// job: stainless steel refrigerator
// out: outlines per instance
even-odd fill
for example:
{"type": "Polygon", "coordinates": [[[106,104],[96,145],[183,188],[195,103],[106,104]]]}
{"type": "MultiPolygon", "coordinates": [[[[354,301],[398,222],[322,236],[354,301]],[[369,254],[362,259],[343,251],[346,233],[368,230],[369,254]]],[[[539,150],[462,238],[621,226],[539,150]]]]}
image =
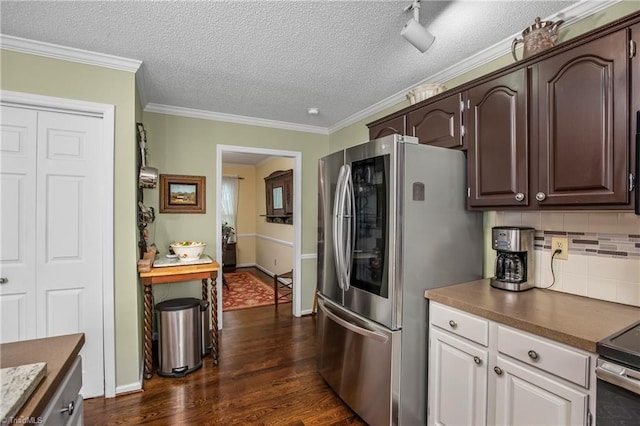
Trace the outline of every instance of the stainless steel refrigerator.
{"type": "Polygon", "coordinates": [[[320,374],[339,396],[369,425],[426,425],[428,324],[428,304],[424,297],[424,290],[482,278],[482,214],[466,211],[467,186],[465,173],[466,161],[464,152],[417,144],[416,138],[393,135],[340,151],[319,160],[317,361],[320,374]]]}

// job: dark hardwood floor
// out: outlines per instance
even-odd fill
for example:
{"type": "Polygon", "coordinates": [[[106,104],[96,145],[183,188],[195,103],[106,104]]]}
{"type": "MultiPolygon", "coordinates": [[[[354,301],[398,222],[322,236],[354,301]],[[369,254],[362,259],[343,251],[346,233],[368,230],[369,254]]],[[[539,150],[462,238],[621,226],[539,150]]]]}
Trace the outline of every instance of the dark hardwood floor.
{"type": "MultiPolygon", "coordinates": [[[[220,357],[218,366],[214,366],[210,356],[204,359],[202,368],[182,378],[166,378],[155,375],[145,383],[144,391],[107,399],[99,398],[85,400],[85,424],[90,425],[202,425],[206,424],[219,425],[241,424],[262,425],[366,425],[363,421],[336,396],[316,371],[315,356],[315,316],[293,317],[289,309],[280,309],[276,312],[274,306],[268,306],[223,313],[224,328],[220,333],[220,357]]],[[[272,282],[268,275],[264,274],[262,279],[272,282]]]]}

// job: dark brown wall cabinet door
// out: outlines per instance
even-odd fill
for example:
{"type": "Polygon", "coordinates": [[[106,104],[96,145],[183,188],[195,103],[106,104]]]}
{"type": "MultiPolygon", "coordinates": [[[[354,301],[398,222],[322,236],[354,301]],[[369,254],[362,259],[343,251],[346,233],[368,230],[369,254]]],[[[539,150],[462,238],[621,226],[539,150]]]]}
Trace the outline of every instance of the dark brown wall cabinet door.
{"type": "Polygon", "coordinates": [[[376,125],[369,128],[369,136],[371,140],[394,134],[405,135],[405,116],[403,115],[388,120],[382,123],[376,125]]]}
{"type": "Polygon", "coordinates": [[[407,133],[412,136],[418,137],[420,143],[424,144],[450,148],[463,148],[463,143],[461,133],[461,96],[456,94],[417,109],[407,114],[407,133]]]}
{"type": "Polygon", "coordinates": [[[469,207],[497,206],[528,206],[527,179],[528,174],[527,105],[527,71],[522,69],[472,88],[466,92],[465,103],[465,136],[468,154],[469,207]]]}
{"type": "Polygon", "coordinates": [[[627,123],[629,118],[627,81],[628,73],[627,33],[624,29],[547,59],[534,66],[534,81],[537,85],[538,99],[537,103],[538,121],[537,137],[538,155],[538,187],[535,196],[541,208],[546,205],[599,204],[628,203],[629,136],[627,123]]]}

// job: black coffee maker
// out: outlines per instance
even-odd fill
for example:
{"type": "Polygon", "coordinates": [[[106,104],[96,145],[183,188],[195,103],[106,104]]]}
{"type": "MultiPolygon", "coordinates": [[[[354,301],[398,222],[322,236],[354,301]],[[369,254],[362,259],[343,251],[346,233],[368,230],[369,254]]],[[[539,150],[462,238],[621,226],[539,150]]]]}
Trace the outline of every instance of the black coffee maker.
{"type": "Polygon", "coordinates": [[[495,276],[490,280],[491,286],[502,289],[512,291],[523,291],[535,287],[535,262],[534,245],[534,228],[526,227],[494,227],[492,230],[492,248],[497,251],[495,267],[495,276]]]}

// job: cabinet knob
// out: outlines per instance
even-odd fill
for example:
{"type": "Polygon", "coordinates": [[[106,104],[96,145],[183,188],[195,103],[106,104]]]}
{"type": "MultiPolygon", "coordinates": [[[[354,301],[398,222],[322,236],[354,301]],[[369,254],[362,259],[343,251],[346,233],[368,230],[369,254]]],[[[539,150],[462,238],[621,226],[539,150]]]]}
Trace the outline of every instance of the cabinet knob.
{"type": "Polygon", "coordinates": [[[473,357],[474,361],[477,365],[481,365],[482,361],[480,357],[476,356],[473,357]]]}
{"type": "Polygon", "coordinates": [[[8,282],[9,281],[8,278],[2,277],[0,277],[0,284],[4,284],[8,282]]]}
{"type": "Polygon", "coordinates": [[[520,192],[515,195],[516,202],[517,201],[523,201],[525,197],[523,193],[520,192]]]}
{"type": "Polygon", "coordinates": [[[529,350],[528,352],[528,356],[533,360],[538,360],[539,358],[539,356],[536,351],[532,350],[529,350]]]}
{"type": "Polygon", "coordinates": [[[453,320],[450,320],[449,323],[450,327],[455,329],[457,327],[457,323],[453,320]]]}
{"type": "Polygon", "coordinates": [[[494,367],[494,371],[497,375],[501,375],[503,374],[503,370],[500,367],[496,366],[494,367]]]}
{"type": "Polygon", "coordinates": [[[59,411],[62,413],[68,412],[69,416],[73,415],[74,409],[75,408],[74,401],[72,401],[67,405],[68,406],[59,411]]]}
{"type": "Polygon", "coordinates": [[[542,201],[546,199],[546,194],[542,192],[538,192],[535,197],[537,201],[542,201]]]}

